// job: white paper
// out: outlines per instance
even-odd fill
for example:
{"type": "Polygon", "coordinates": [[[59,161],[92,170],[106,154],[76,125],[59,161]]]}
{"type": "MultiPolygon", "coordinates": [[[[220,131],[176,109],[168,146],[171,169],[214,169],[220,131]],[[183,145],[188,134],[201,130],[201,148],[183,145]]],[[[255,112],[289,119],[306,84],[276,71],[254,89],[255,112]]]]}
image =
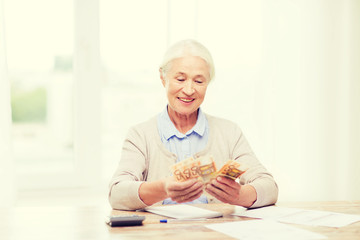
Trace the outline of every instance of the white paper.
{"type": "Polygon", "coordinates": [[[173,205],[152,206],[145,208],[146,211],[154,213],[160,215],[174,218],[179,219],[188,219],[205,218],[209,218],[220,217],[224,215],[220,212],[213,211],[193,206],[186,204],[175,204],[173,205]]]}
{"type": "Polygon", "coordinates": [[[320,234],[300,229],[290,226],[273,221],[267,220],[249,220],[247,221],[241,221],[213,224],[206,225],[207,228],[226,234],[237,239],[246,240],[260,240],[273,239],[285,240],[292,239],[290,240],[319,239],[326,239],[326,237],[320,234]]]}
{"type": "Polygon", "coordinates": [[[317,226],[338,227],[342,227],[351,224],[355,222],[360,221],[360,215],[343,214],[339,213],[320,211],[316,211],[304,210],[304,211],[291,215],[282,217],[278,220],[282,222],[301,224],[317,226]]]}
{"type": "Polygon", "coordinates": [[[238,214],[234,213],[233,215],[243,216],[248,217],[255,218],[268,219],[272,219],[276,220],[282,217],[298,213],[303,211],[304,210],[294,208],[290,208],[273,206],[268,206],[270,207],[265,207],[254,209],[250,209],[242,213],[238,214]]]}
{"type": "Polygon", "coordinates": [[[273,206],[254,209],[246,211],[246,212],[238,214],[234,213],[233,215],[265,219],[269,219],[287,223],[291,223],[316,226],[341,227],[351,224],[355,222],[360,221],[360,215],[356,215],[346,214],[324,211],[305,210],[294,208],[289,208],[273,206]]]}

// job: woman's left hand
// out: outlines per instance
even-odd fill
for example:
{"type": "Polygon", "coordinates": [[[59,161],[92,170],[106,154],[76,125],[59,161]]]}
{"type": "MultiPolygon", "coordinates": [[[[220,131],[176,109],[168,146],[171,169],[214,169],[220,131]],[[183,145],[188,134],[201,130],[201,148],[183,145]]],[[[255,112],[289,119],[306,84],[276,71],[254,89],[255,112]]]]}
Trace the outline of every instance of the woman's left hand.
{"type": "Polygon", "coordinates": [[[215,179],[211,180],[211,182],[207,184],[205,189],[208,193],[224,203],[230,203],[228,204],[238,205],[246,207],[250,207],[256,200],[256,191],[252,186],[248,185],[241,185],[235,181],[231,179],[224,177],[218,177],[215,179]]]}
{"type": "Polygon", "coordinates": [[[168,178],[166,182],[165,183],[165,190],[167,194],[167,196],[171,198],[174,201],[181,203],[192,201],[200,197],[203,191],[203,182],[199,181],[196,179],[190,179],[186,181],[182,182],[178,182],[173,179],[175,178],[168,178]]]}

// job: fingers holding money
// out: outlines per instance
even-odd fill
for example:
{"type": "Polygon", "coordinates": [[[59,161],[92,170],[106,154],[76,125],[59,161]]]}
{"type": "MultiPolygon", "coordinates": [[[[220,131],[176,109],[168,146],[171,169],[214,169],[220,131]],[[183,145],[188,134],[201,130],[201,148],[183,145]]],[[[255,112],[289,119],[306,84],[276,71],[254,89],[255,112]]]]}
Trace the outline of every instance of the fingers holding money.
{"type": "Polygon", "coordinates": [[[201,188],[199,189],[198,189],[185,195],[174,197],[176,198],[172,198],[172,200],[177,202],[179,203],[183,203],[192,201],[197,199],[201,196],[203,192],[202,188],[201,188]]]}
{"type": "Polygon", "coordinates": [[[177,183],[172,183],[167,190],[168,196],[174,201],[181,203],[194,200],[202,195],[204,183],[210,187],[207,188],[207,192],[223,202],[234,204],[239,197],[240,185],[233,180],[237,179],[248,169],[235,160],[230,159],[225,163],[219,171],[217,171],[214,159],[212,156],[205,156],[194,159],[193,157],[188,158],[176,163],[170,167],[173,178],[177,183]],[[201,179],[202,183],[196,183],[197,179],[201,179]],[[210,182],[218,177],[219,181],[210,182]],[[186,183],[187,184],[180,184],[178,183],[186,183]]]}
{"type": "Polygon", "coordinates": [[[206,190],[209,194],[213,196],[219,200],[225,203],[234,204],[236,204],[240,196],[240,193],[241,185],[233,180],[230,179],[225,177],[217,177],[217,178],[213,180],[208,184],[206,186],[206,190]]]}
{"type": "Polygon", "coordinates": [[[191,201],[196,199],[201,196],[201,195],[203,191],[203,183],[195,179],[191,179],[183,182],[170,181],[166,186],[166,190],[168,195],[172,200],[177,202],[180,203],[191,201]]]}

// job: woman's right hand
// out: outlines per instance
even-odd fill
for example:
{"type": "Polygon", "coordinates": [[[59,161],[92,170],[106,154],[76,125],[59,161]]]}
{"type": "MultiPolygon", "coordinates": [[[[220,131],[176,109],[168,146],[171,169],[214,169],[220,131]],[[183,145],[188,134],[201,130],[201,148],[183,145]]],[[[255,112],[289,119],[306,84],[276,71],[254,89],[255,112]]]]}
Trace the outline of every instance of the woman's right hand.
{"type": "Polygon", "coordinates": [[[172,177],[165,179],[165,183],[164,185],[167,196],[171,198],[174,201],[181,203],[192,201],[198,198],[202,195],[204,185],[202,181],[198,181],[197,179],[190,179],[186,181],[182,182],[178,182],[172,177]]]}

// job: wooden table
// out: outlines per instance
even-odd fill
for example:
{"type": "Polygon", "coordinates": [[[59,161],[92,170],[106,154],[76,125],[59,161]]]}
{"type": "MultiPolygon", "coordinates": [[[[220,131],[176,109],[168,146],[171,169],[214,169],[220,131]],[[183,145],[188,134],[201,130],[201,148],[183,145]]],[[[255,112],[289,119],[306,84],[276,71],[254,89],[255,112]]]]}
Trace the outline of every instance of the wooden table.
{"type": "MultiPolygon", "coordinates": [[[[63,239],[67,240],[76,239],[122,239],[126,240],[139,239],[155,240],[170,239],[175,240],[179,239],[183,240],[192,239],[220,239],[224,240],[233,238],[218,232],[213,231],[205,227],[205,224],[235,221],[251,220],[248,218],[243,218],[230,215],[233,207],[225,204],[210,204],[206,205],[196,205],[205,208],[223,212],[225,217],[212,219],[206,221],[184,222],[159,223],[159,220],[165,218],[160,216],[145,212],[119,211],[111,210],[108,206],[100,207],[41,207],[0,209],[0,240],[25,239],[63,239]],[[118,227],[112,228],[105,224],[105,216],[110,215],[129,215],[134,214],[147,216],[143,226],[123,227],[118,227]]],[[[352,214],[360,214],[360,201],[353,202],[320,202],[278,203],[279,206],[296,207],[304,209],[321,210],[352,214]]],[[[298,225],[293,226],[325,235],[330,239],[352,240],[355,239],[360,239],[360,221],[342,228],[317,227],[298,225]]]]}

